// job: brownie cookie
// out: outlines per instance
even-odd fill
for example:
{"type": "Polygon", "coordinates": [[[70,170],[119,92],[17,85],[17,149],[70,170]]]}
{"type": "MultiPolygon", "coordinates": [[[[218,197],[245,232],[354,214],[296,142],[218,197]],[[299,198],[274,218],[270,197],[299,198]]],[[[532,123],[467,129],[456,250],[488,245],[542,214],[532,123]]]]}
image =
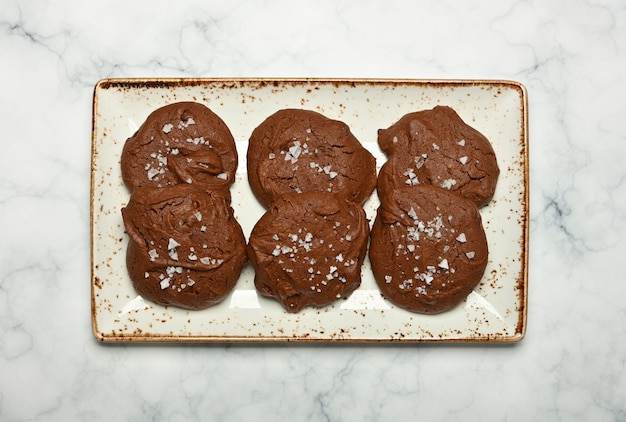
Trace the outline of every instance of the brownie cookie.
{"type": "Polygon", "coordinates": [[[163,107],[152,112],[134,135],[127,139],[121,157],[122,179],[131,192],[137,187],[162,187],[180,184],[194,184],[201,188],[227,187],[233,184],[238,162],[238,158],[234,138],[223,120],[204,105],[193,102],[178,102],[163,107]]]}
{"type": "Polygon", "coordinates": [[[398,306],[413,312],[433,314],[450,310],[459,304],[478,285],[486,268],[488,257],[488,246],[480,215],[474,202],[445,189],[429,185],[417,186],[394,189],[385,197],[379,209],[372,229],[369,255],[375,279],[384,297],[398,306]]]}
{"type": "Polygon", "coordinates": [[[275,201],[254,227],[249,239],[248,254],[256,272],[254,285],[262,295],[276,298],[288,312],[295,313],[307,306],[322,307],[350,294],[361,284],[361,268],[366,252],[369,228],[364,209],[333,193],[311,191],[300,194],[286,193],[275,201]]]}
{"type": "Polygon", "coordinates": [[[138,188],[132,193],[129,203],[122,211],[125,227],[130,239],[126,258],[128,271],[136,291],[145,298],[162,305],[172,305],[189,309],[203,309],[219,302],[232,290],[247,259],[244,235],[229,205],[228,193],[222,190],[206,192],[197,189],[191,185],[175,185],[163,188],[138,188]]]}
{"type": "Polygon", "coordinates": [[[493,197],[499,173],[495,152],[486,137],[463,121],[453,109],[443,106],[438,106],[430,110],[421,111],[407,114],[389,128],[378,130],[378,144],[388,156],[388,160],[380,170],[377,188],[381,196],[398,187],[429,184],[448,189],[474,201],[480,207],[486,205],[493,197]]]}
{"type": "Polygon", "coordinates": [[[297,192],[318,191],[338,193],[355,204],[362,205],[372,193],[376,184],[375,157],[361,145],[344,122],[330,119],[314,111],[295,109],[283,109],[270,116],[257,127],[251,135],[247,154],[247,166],[249,182],[253,193],[266,208],[277,198],[286,192],[297,192]]]}

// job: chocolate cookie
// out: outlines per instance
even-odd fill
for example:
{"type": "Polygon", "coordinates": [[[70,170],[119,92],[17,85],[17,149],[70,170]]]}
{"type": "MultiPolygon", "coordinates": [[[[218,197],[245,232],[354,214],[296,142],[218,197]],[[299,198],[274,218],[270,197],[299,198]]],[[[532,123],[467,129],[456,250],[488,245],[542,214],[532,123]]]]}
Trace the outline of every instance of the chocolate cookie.
{"type": "Polygon", "coordinates": [[[134,286],[138,293],[158,304],[171,305],[189,309],[203,309],[219,302],[232,290],[247,259],[244,235],[230,208],[227,193],[221,190],[208,192],[199,190],[191,185],[175,185],[164,188],[137,188],[132,194],[128,205],[122,209],[123,220],[130,239],[127,251],[127,267],[134,286]]]}
{"type": "Polygon", "coordinates": [[[201,188],[227,187],[234,182],[238,159],[234,138],[223,120],[204,105],[193,102],[179,102],[162,107],[151,113],[135,134],[126,140],[121,157],[122,178],[131,192],[137,187],[162,187],[180,184],[193,184],[201,188]]]}
{"type": "Polygon", "coordinates": [[[450,310],[459,304],[480,282],[487,264],[488,246],[480,215],[474,202],[442,188],[429,185],[393,189],[384,199],[379,209],[372,229],[369,255],[375,279],[384,297],[398,306],[413,312],[433,314],[450,310]]]}
{"type": "Polygon", "coordinates": [[[322,307],[350,294],[361,284],[361,268],[366,252],[369,228],[365,213],[361,207],[347,201],[338,195],[331,193],[310,191],[301,194],[287,193],[276,200],[255,226],[249,238],[248,253],[256,272],[254,285],[262,295],[276,298],[288,312],[297,312],[306,306],[322,307]]]}
{"type": "Polygon", "coordinates": [[[250,138],[247,154],[247,166],[249,182],[253,193],[266,208],[277,198],[285,193],[292,192],[300,193],[310,191],[334,192],[359,205],[363,204],[374,190],[376,183],[375,157],[361,145],[344,122],[330,119],[316,112],[296,109],[285,109],[277,112],[266,119],[254,130],[250,138]]]}
{"type": "Polygon", "coordinates": [[[380,170],[378,181],[378,191],[381,196],[398,187],[429,184],[448,189],[472,200],[480,207],[485,205],[493,198],[499,173],[495,152],[486,137],[463,121],[453,109],[443,106],[438,106],[430,110],[421,111],[407,114],[389,128],[378,130],[378,144],[388,156],[388,160],[380,170]]]}

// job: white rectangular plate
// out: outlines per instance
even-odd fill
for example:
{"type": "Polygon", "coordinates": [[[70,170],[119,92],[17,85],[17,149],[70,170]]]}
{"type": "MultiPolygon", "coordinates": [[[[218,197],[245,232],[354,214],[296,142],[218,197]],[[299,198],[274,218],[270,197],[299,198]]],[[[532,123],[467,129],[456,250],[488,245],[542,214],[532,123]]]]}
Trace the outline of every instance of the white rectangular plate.
{"type": "MultiPolygon", "coordinates": [[[[241,342],[301,341],[356,342],[515,342],[522,339],[526,328],[528,237],[528,145],[527,100],[525,88],[517,82],[478,80],[388,80],[248,79],[106,79],[95,85],[93,105],[92,160],[91,186],[92,322],[94,336],[102,341],[241,342]],[[136,294],[126,271],[125,258],[127,242],[120,211],[128,202],[129,194],[121,179],[120,156],[124,143],[156,108],[178,101],[196,101],[208,106],[226,122],[235,138],[239,155],[239,167],[235,183],[231,189],[235,214],[247,237],[264,211],[249,189],[246,172],[247,141],[254,128],[275,111],[284,108],[306,108],[345,122],[362,144],[375,155],[378,170],[386,158],[377,145],[377,129],[388,127],[406,113],[444,105],[450,106],[468,123],[486,136],[495,149],[501,172],[493,202],[481,211],[490,249],[490,258],[483,280],[461,305],[451,311],[437,315],[419,315],[400,309],[383,299],[376,285],[367,258],[362,269],[362,284],[350,297],[322,309],[308,308],[297,314],[288,314],[275,300],[257,295],[254,286],[254,271],[250,264],[246,265],[233,292],[221,303],[206,310],[192,311],[156,305],[136,294]]],[[[364,206],[372,224],[379,202],[375,193],[364,206]]]]}

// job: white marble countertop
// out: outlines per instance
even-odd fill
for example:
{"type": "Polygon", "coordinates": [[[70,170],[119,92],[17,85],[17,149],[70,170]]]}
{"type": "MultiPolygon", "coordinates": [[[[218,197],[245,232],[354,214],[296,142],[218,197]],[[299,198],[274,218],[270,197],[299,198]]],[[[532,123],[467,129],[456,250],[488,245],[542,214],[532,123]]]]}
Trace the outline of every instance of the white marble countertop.
{"type": "Polygon", "coordinates": [[[626,9],[621,1],[488,1],[478,2],[322,1],[70,2],[24,2],[0,1],[0,48],[2,52],[0,104],[3,149],[0,160],[0,421],[99,420],[416,420],[626,420],[626,283],[616,263],[623,261],[626,248],[626,9]],[[371,344],[157,345],[104,345],[92,338],[90,314],[90,234],[89,223],[91,106],[94,84],[105,77],[327,77],[507,79],[524,83],[529,93],[531,194],[528,328],[525,339],[514,345],[371,344]]]}

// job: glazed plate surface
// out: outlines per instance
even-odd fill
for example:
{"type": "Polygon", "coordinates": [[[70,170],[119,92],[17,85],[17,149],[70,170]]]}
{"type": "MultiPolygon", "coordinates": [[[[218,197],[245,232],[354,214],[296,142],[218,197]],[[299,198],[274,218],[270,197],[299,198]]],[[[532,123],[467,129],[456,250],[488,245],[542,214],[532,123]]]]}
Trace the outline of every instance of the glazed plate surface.
{"type": "MultiPolygon", "coordinates": [[[[517,82],[488,80],[242,79],[107,79],[99,82],[94,88],[91,178],[91,260],[92,324],[94,336],[101,341],[224,342],[316,341],[323,342],[515,342],[522,339],[526,329],[528,274],[528,212],[529,208],[527,95],[524,87],[517,82]],[[178,100],[204,103],[224,120],[235,138],[239,156],[239,165],[235,184],[231,188],[233,210],[247,237],[264,210],[250,191],[246,173],[247,141],[254,128],[275,111],[284,108],[301,108],[313,110],[348,124],[353,133],[376,158],[378,171],[386,159],[377,144],[377,129],[388,127],[406,113],[444,105],[452,107],[464,121],[485,135],[493,145],[501,172],[493,202],[481,211],[490,250],[489,262],[480,285],[456,309],[437,315],[419,315],[398,308],[380,296],[367,258],[362,268],[362,284],[350,297],[322,309],[308,308],[297,314],[288,314],[275,300],[258,295],[254,287],[254,269],[247,263],[234,290],[222,303],[206,310],[194,311],[156,305],[136,294],[126,270],[125,257],[128,239],[125,233],[120,209],[128,202],[129,194],[121,179],[120,156],[125,140],[134,133],[153,110],[178,100]]],[[[364,206],[372,225],[379,202],[375,193],[364,206]]]]}

